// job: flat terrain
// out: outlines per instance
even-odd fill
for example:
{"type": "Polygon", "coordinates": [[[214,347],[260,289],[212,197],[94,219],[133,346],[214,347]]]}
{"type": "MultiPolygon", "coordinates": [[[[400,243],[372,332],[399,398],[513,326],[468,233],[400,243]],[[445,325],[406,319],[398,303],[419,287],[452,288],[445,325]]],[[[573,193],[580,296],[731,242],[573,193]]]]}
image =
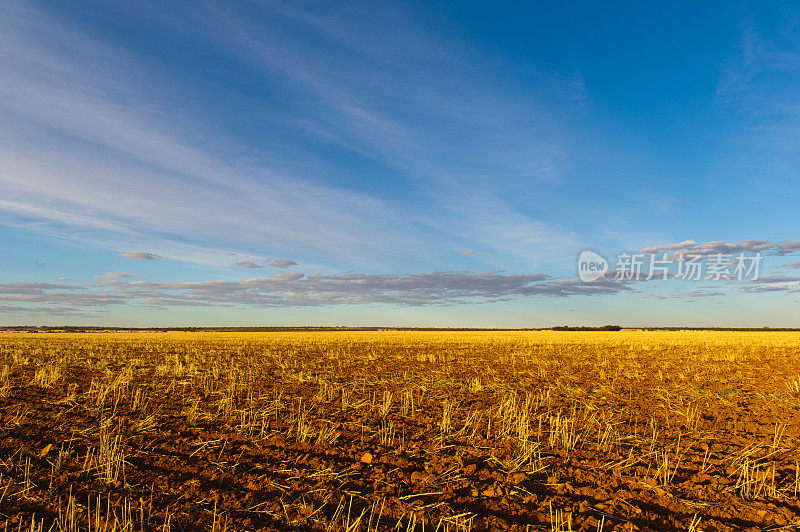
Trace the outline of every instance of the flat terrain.
{"type": "Polygon", "coordinates": [[[792,332],[544,332],[382,332],[158,333],[0,333],[0,525],[10,530],[445,530],[772,530],[800,528],[800,334],[792,332]]]}

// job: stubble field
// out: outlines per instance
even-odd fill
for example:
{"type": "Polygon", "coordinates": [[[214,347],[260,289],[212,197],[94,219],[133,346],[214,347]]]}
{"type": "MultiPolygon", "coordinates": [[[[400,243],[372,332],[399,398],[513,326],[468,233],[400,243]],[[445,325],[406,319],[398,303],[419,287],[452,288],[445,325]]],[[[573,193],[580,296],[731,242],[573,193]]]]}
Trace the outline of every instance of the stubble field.
{"type": "Polygon", "coordinates": [[[0,333],[0,525],[9,530],[174,530],[362,530],[552,530],[774,530],[800,527],[800,334],[784,332],[379,332],[159,333],[0,333]]]}

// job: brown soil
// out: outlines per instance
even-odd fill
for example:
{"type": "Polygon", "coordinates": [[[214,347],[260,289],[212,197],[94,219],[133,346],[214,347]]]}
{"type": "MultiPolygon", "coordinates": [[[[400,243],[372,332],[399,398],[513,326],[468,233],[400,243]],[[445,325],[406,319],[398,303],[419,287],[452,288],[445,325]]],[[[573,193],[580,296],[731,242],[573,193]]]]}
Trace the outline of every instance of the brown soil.
{"type": "Polygon", "coordinates": [[[139,530],[405,530],[506,530],[683,530],[773,530],[800,526],[799,397],[800,351],[796,335],[735,337],[646,333],[560,333],[481,334],[456,333],[174,334],[1,335],[0,343],[6,383],[0,398],[0,523],[10,529],[86,529],[92,514],[92,529],[116,526],[139,530]]]}

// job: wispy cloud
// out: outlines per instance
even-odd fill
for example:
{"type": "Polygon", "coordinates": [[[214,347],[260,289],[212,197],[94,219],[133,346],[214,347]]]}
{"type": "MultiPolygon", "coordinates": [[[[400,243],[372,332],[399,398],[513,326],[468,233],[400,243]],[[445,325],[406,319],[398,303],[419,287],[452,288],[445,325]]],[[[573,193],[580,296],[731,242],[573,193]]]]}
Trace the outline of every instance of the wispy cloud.
{"type": "Polygon", "coordinates": [[[463,256],[473,255],[475,252],[474,250],[469,250],[459,253],[458,254],[458,255],[463,256]]]}
{"type": "Polygon", "coordinates": [[[687,292],[686,295],[691,298],[710,297],[716,297],[728,295],[726,293],[720,290],[693,290],[687,292]]]}
{"type": "Polygon", "coordinates": [[[714,290],[701,289],[697,290],[682,291],[677,290],[665,295],[663,294],[649,294],[650,297],[664,300],[677,299],[694,299],[710,297],[719,297],[729,295],[725,292],[720,290],[714,290]]]}
{"type": "Polygon", "coordinates": [[[794,254],[800,252],[800,241],[792,241],[788,242],[784,242],[777,245],[775,249],[771,250],[771,254],[780,256],[794,254]]]}
{"type": "Polygon", "coordinates": [[[800,292],[800,276],[775,275],[761,277],[752,281],[741,289],[745,292],[750,293],[781,292],[800,292]]]}
{"type": "Polygon", "coordinates": [[[261,266],[251,261],[242,261],[235,264],[239,267],[246,268],[261,268],[264,266],[261,266]]]}
{"type": "Polygon", "coordinates": [[[726,156],[731,160],[730,169],[743,171],[740,194],[748,199],[753,195],[772,194],[774,205],[791,198],[796,204],[797,192],[793,185],[800,160],[796,139],[800,133],[800,111],[796,96],[800,90],[800,27],[796,22],[798,14],[796,9],[791,8],[779,17],[782,22],[778,27],[759,27],[755,20],[750,20],[741,33],[738,52],[728,63],[719,80],[715,99],[719,110],[733,125],[730,129],[733,141],[726,156]]]}
{"type": "MultiPolygon", "coordinates": [[[[547,182],[560,179],[559,166],[567,159],[571,133],[566,120],[584,90],[573,82],[538,73],[538,93],[491,84],[494,61],[479,61],[461,44],[434,35],[395,7],[391,16],[382,9],[364,13],[369,20],[355,20],[340,11],[279,4],[261,4],[256,15],[208,3],[185,10],[177,6],[150,11],[141,23],[171,25],[174,18],[186,21],[174,38],[201,39],[227,60],[246,71],[249,82],[287,88],[276,105],[251,98],[223,78],[197,79],[192,72],[181,78],[160,63],[96,37],[90,30],[21,1],[5,3],[0,21],[0,75],[5,80],[0,89],[0,195],[0,223],[109,248],[114,243],[149,247],[167,258],[211,262],[213,250],[278,255],[309,256],[349,264],[387,265],[417,257],[433,261],[442,248],[439,241],[471,239],[527,261],[573,241],[572,232],[527,212],[525,200],[502,190],[517,178],[547,182]],[[358,160],[368,174],[390,176],[400,193],[361,192],[347,181],[354,177],[342,160],[358,160]],[[469,205],[453,195],[469,190],[469,205]],[[431,221],[426,213],[439,209],[444,215],[431,221]],[[486,173],[492,173],[493,191],[486,190],[486,173]],[[245,139],[234,132],[242,130],[258,131],[245,139]],[[380,29],[389,22],[396,30],[388,34],[380,29]]],[[[149,8],[138,4],[128,15],[139,18],[149,8]]]]}
{"type": "Polygon", "coordinates": [[[114,293],[104,290],[98,290],[85,285],[70,285],[46,283],[23,282],[19,283],[0,283],[0,303],[24,306],[34,311],[41,308],[56,309],[62,307],[100,307],[126,304],[129,299],[122,294],[114,293]]]}
{"type": "Polygon", "coordinates": [[[154,260],[160,257],[152,252],[123,252],[118,254],[121,257],[133,260],[154,260]]]}
{"type": "Polygon", "coordinates": [[[639,250],[643,253],[671,252],[676,255],[681,254],[707,256],[722,254],[723,255],[731,255],[741,253],[757,253],[762,252],[769,255],[782,256],[800,252],[800,241],[791,241],[775,242],[763,240],[747,239],[739,242],[719,241],[711,241],[699,244],[692,240],[688,240],[678,243],[646,247],[639,250]]]}
{"type": "Polygon", "coordinates": [[[291,259],[265,259],[262,265],[250,260],[238,262],[236,265],[243,268],[258,269],[263,268],[265,265],[269,267],[283,269],[299,264],[291,259]]]}
{"type": "Polygon", "coordinates": [[[94,276],[95,279],[102,279],[106,280],[110,279],[114,279],[131,278],[136,276],[140,276],[141,274],[130,273],[122,272],[107,272],[107,273],[95,275],[94,276]]]}
{"type": "Polygon", "coordinates": [[[266,264],[271,267],[283,269],[293,266],[298,265],[298,263],[290,259],[271,259],[266,261],[266,264]]]}
{"type": "Polygon", "coordinates": [[[642,248],[640,251],[644,253],[652,253],[662,251],[675,251],[684,250],[696,246],[696,242],[693,240],[687,240],[681,242],[670,244],[650,247],[642,248]]]}
{"type": "Polygon", "coordinates": [[[14,283],[0,284],[0,303],[17,305],[28,304],[34,309],[45,303],[76,307],[103,307],[111,305],[202,306],[240,306],[252,308],[387,304],[401,306],[430,306],[505,301],[518,298],[592,296],[612,295],[633,290],[628,282],[609,279],[588,283],[541,274],[507,274],[500,272],[477,273],[468,271],[451,271],[403,275],[351,273],[328,275],[282,272],[271,276],[234,281],[175,281],[157,282],[141,280],[126,281],[118,279],[108,279],[97,285],[63,285],[40,283],[14,283]]]}
{"type": "Polygon", "coordinates": [[[88,310],[85,308],[72,308],[64,306],[28,306],[0,305],[0,313],[10,316],[19,316],[27,319],[34,318],[40,319],[61,318],[101,318],[103,315],[103,311],[99,309],[88,310]]]}

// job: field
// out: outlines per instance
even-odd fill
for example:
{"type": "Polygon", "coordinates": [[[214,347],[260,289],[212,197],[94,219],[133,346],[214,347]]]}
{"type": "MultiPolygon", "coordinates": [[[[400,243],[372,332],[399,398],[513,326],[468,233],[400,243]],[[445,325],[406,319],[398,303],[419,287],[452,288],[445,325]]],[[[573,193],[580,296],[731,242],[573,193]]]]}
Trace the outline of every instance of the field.
{"type": "Polygon", "coordinates": [[[421,332],[369,332],[216,333],[192,332],[0,333],[0,524],[9,530],[110,531],[168,530],[473,531],[484,530],[772,530],[800,528],[800,334],[787,332],[421,332]]]}

